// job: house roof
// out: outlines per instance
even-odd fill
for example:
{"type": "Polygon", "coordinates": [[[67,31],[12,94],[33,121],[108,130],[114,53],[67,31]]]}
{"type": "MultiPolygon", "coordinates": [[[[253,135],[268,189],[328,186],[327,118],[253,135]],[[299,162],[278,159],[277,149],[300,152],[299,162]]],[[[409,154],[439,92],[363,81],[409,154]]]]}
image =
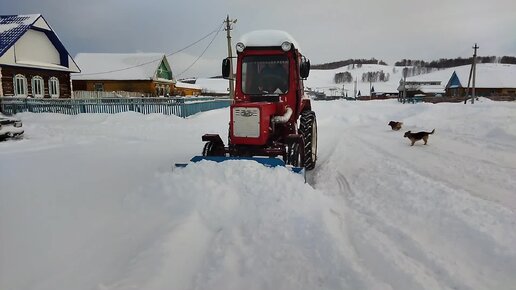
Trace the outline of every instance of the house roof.
{"type": "Polygon", "coordinates": [[[80,53],[76,55],[75,60],[81,67],[83,73],[72,75],[73,80],[152,80],[157,79],[156,73],[163,60],[170,71],[170,66],[166,58],[165,54],[161,53],[80,53]]]}
{"type": "Polygon", "coordinates": [[[29,15],[16,15],[0,16],[0,57],[32,26],[41,15],[39,14],[33,14],[29,15]]]}
{"type": "Polygon", "coordinates": [[[175,87],[183,88],[187,89],[202,90],[202,87],[198,85],[194,84],[187,83],[179,81],[177,81],[175,85],[175,87]]]}
{"type": "Polygon", "coordinates": [[[0,16],[0,57],[1,59],[6,53],[5,62],[6,59],[8,64],[18,66],[44,68],[59,70],[64,70],[72,72],[79,72],[80,70],[56,34],[46,21],[41,14],[31,14],[27,15],[12,15],[0,16]],[[33,30],[41,32],[45,34],[51,43],[59,53],[59,63],[47,63],[29,60],[19,61],[16,58],[15,53],[10,54],[6,54],[7,53],[28,30],[33,30]]]}
{"type": "Polygon", "coordinates": [[[229,80],[221,78],[200,78],[196,79],[195,84],[197,85],[207,92],[213,93],[228,94],[229,92],[229,80]]]}
{"type": "MultiPolygon", "coordinates": [[[[476,88],[516,88],[516,65],[508,64],[483,63],[476,65],[476,88]]],[[[412,81],[441,81],[442,88],[446,87],[454,72],[456,75],[462,87],[467,87],[471,65],[466,65],[464,66],[454,67],[430,73],[407,78],[407,82],[412,81]]]]}

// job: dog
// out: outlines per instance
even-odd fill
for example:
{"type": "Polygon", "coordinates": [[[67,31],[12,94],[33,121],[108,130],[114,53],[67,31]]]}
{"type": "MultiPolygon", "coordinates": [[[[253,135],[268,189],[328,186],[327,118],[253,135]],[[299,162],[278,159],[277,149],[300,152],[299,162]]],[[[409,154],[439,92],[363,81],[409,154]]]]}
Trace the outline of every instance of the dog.
{"type": "Polygon", "coordinates": [[[436,131],[435,130],[434,128],[431,132],[427,132],[421,131],[423,132],[412,133],[411,131],[407,131],[403,136],[409,138],[411,142],[411,146],[413,146],[416,141],[422,140],[424,141],[424,145],[427,145],[427,142],[430,134],[432,134],[436,131]]]}
{"type": "Polygon", "coordinates": [[[391,129],[396,131],[400,130],[403,124],[402,122],[391,121],[387,124],[392,127],[391,128],[391,129]]]}

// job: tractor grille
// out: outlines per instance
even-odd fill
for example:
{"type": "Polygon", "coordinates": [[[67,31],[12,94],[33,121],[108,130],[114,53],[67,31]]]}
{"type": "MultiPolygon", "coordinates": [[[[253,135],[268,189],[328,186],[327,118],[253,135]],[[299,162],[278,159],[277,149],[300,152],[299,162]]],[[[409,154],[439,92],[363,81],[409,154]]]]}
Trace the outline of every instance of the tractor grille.
{"type": "Polygon", "coordinates": [[[240,107],[233,107],[233,135],[236,137],[251,137],[256,138],[260,136],[260,112],[258,108],[240,107]]]}

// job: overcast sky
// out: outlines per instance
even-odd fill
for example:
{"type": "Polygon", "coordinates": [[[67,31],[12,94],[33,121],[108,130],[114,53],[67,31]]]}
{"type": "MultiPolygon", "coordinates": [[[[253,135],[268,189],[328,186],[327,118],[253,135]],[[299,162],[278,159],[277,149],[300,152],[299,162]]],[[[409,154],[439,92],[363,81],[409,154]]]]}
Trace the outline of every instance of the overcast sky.
{"type": "MultiPolygon", "coordinates": [[[[238,19],[233,32],[233,46],[242,34],[257,29],[276,29],[288,31],[301,46],[302,52],[315,64],[353,58],[375,58],[384,60],[391,64],[403,58],[430,60],[441,58],[468,57],[472,55],[472,46],[477,41],[480,47],[479,55],[516,55],[516,0],[434,0],[430,1],[412,0],[314,0],[310,1],[292,0],[204,0],[168,1],[148,0],[144,1],[126,0],[0,0],[0,15],[41,13],[56,32],[73,57],[80,52],[155,52],[172,53],[192,43],[218,28],[227,14],[238,19]]],[[[179,77],[220,75],[220,63],[227,53],[225,33],[222,29],[201,60],[179,77]]],[[[168,59],[176,76],[191,64],[208,45],[212,37],[208,38],[189,49],[168,59]]]]}

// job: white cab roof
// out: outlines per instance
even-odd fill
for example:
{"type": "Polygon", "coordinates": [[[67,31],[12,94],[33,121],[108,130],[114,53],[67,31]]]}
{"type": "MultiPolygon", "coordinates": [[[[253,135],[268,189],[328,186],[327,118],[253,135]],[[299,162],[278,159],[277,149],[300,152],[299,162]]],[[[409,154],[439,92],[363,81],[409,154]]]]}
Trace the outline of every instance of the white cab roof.
{"type": "Polygon", "coordinates": [[[246,47],[262,47],[281,46],[283,42],[288,41],[292,43],[295,48],[299,50],[299,45],[291,35],[284,31],[278,30],[256,30],[243,35],[240,40],[246,47]]]}

